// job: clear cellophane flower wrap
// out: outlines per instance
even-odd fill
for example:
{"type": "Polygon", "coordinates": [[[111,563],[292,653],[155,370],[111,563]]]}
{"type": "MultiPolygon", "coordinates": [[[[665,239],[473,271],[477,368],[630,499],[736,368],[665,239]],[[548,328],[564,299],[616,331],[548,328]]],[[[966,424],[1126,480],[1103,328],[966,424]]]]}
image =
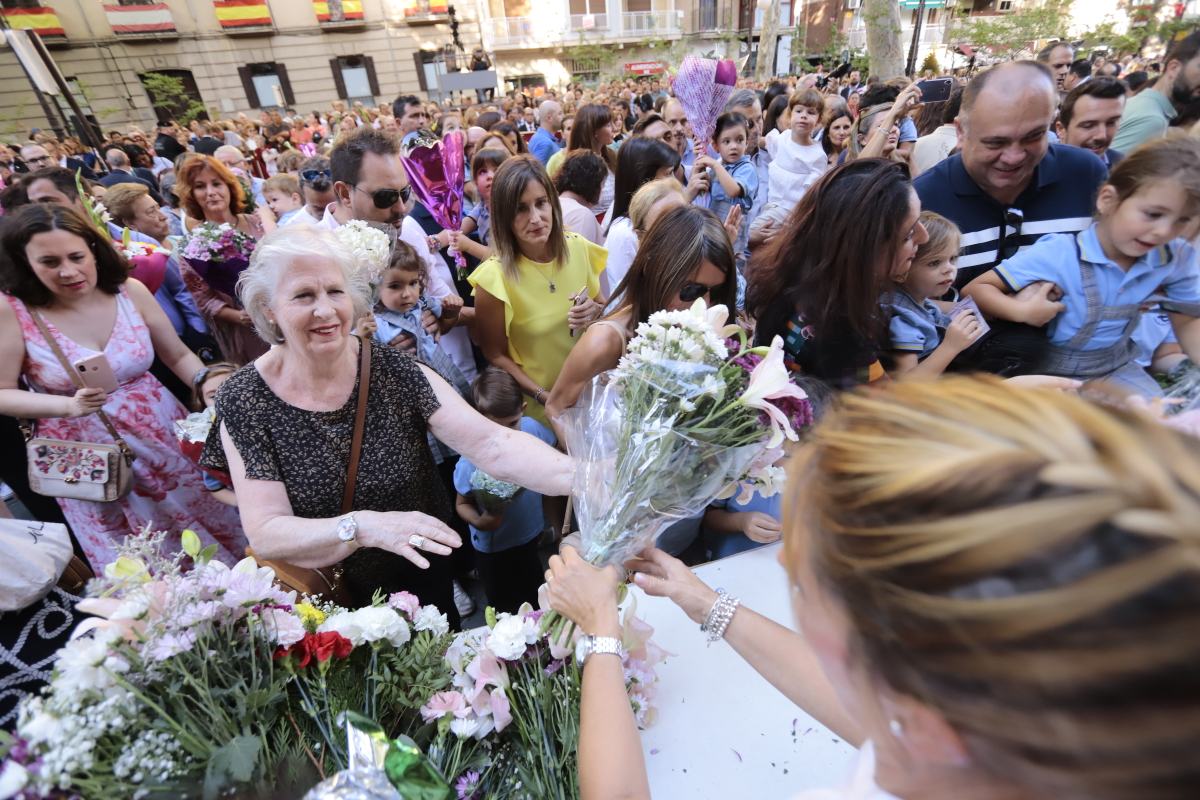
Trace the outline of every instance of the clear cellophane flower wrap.
{"type": "MultiPolygon", "coordinates": [[[[581,556],[596,566],[620,565],[649,546],[672,522],[698,514],[715,499],[758,491],[764,495],[775,494],[782,483],[782,470],[776,466],[784,439],[797,439],[796,429],[811,423],[811,411],[804,392],[792,383],[783,364],[782,343],[778,336],[769,348],[749,348],[744,331],[727,323],[728,309],[698,300],[690,310],[657,312],[640,324],[617,368],[594,379],[575,406],[558,419],[567,449],[577,463],[572,496],[582,542],[581,556]]],[[[561,631],[562,620],[549,613],[545,625],[561,631]]]]}
{"type": "Polygon", "coordinates": [[[689,56],[684,59],[674,80],[672,87],[676,97],[680,101],[697,143],[706,144],[711,140],[717,119],[724,110],[725,105],[736,85],[737,72],[734,62],[728,59],[718,60],[689,56]]]}
{"type": "MultiPolygon", "coordinates": [[[[462,225],[464,185],[465,179],[464,136],[461,131],[452,131],[441,139],[418,137],[403,155],[402,162],[417,200],[425,206],[438,224],[445,230],[460,230],[462,225]]],[[[455,261],[461,278],[466,268],[465,256],[456,252],[455,261]]]]}

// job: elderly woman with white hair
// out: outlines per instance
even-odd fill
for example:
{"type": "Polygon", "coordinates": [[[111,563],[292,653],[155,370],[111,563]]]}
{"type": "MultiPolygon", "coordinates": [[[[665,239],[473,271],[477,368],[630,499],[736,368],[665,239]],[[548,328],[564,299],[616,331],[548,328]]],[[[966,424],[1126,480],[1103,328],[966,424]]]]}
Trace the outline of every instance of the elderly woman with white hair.
{"type": "Polygon", "coordinates": [[[282,229],[263,238],[239,284],[239,296],[257,331],[275,346],[227,380],[216,398],[218,425],[211,434],[201,463],[230,472],[246,534],[257,556],[311,568],[341,564],[346,589],[357,604],[368,604],[374,592],[410,591],[457,619],[452,596],[449,553],[462,542],[446,523],[453,509],[437,474],[426,436],[428,431],[491,476],[552,496],[568,493],[573,471],[571,459],[529,435],[494,424],[476,412],[435,373],[399,351],[351,335],[355,320],[368,311],[367,286],[355,272],[352,259],[331,232],[305,226],[282,229]],[[367,391],[365,425],[350,511],[342,513],[359,392],[367,391]]]}

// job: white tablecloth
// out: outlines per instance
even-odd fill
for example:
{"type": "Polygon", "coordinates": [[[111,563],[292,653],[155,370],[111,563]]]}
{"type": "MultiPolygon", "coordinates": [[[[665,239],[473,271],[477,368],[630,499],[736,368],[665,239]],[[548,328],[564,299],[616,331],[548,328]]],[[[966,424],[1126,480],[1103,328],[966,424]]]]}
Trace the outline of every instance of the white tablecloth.
{"type": "MultiPolygon", "coordinates": [[[[764,800],[785,800],[802,789],[839,786],[849,769],[856,751],[786,699],[722,641],[709,646],[697,627],[669,600],[649,597],[634,587],[639,615],[655,627],[655,642],[674,655],[659,667],[658,719],[642,736],[652,795],[656,800],[753,798],[764,800]]],[[[794,627],[785,573],[776,560],[780,545],[773,545],[697,567],[695,571],[709,585],[726,589],[750,608],[790,628],[794,627]]]]}

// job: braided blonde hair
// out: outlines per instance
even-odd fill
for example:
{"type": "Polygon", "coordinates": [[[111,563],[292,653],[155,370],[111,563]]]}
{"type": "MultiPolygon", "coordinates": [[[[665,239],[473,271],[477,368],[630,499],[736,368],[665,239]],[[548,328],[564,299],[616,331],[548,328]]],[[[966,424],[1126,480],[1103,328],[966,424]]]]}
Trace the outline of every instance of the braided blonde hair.
{"type": "Polygon", "coordinates": [[[936,383],[899,383],[882,392],[851,394],[819,425],[799,460],[786,524],[788,568],[794,582],[806,556],[822,584],[841,602],[851,623],[850,653],[891,690],[914,698],[939,712],[962,738],[975,766],[1040,798],[1122,800],[1196,797],[1200,773],[1200,443],[1133,412],[1106,409],[1069,394],[1014,388],[992,378],[953,378],[936,383]],[[799,547],[797,530],[807,530],[807,546],[799,547]]]}

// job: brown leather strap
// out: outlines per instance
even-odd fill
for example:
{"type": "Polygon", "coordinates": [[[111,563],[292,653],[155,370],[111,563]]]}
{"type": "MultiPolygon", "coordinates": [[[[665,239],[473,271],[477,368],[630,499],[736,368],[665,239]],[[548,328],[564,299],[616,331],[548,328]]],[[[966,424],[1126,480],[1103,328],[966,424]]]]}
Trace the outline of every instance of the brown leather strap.
{"type": "Polygon", "coordinates": [[[358,469],[363,440],[371,371],[371,340],[367,338],[360,338],[360,372],[358,390],[358,397],[347,477],[342,504],[341,513],[346,514],[352,510],[358,469]]]}
{"type": "MultiPolygon", "coordinates": [[[[88,388],[77,374],[62,350],[56,339],[49,330],[40,314],[30,307],[29,312],[41,334],[59,361],[62,367],[75,385],[80,389],[88,388]]],[[[127,461],[131,464],[135,458],[134,454],[120,435],[106,413],[102,410],[97,410],[97,414],[108,431],[122,451],[127,461]]]]}

